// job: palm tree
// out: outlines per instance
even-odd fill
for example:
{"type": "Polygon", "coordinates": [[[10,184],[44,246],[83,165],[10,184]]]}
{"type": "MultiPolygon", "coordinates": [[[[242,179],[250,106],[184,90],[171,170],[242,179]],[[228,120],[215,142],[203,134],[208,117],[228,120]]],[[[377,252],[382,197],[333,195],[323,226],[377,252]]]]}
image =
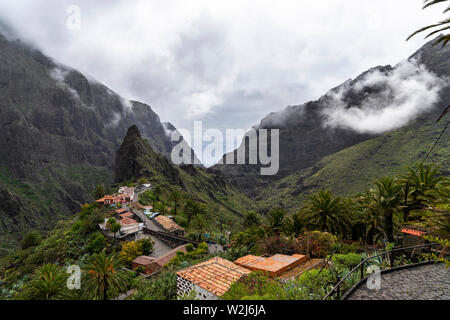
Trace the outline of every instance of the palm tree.
{"type": "Polygon", "coordinates": [[[25,287],[23,292],[18,297],[19,299],[34,300],[60,300],[68,298],[69,294],[67,287],[67,279],[69,275],[64,272],[61,267],[54,264],[45,264],[36,270],[33,278],[25,287]]]}
{"type": "Polygon", "coordinates": [[[267,218],[267,228],[271,231],[275,233],[277,235],[279,235],[283,229],[285,216],[286,216],[286,213],[283,209],[279,208],[275,208],[268,213],[267,218]]]}
{"type": "Polygon", "coordinates": [[[418,165],[416,169],[407,166],[408,173],[401,176],[400,182],[405,184],[404,195],[404,206],[403,210],[405,223],[407,222],[409,214],[412,210],[416,210],[424,208],[431,202],[435,202],[436,197],[432,191],[437,189],[438,184],[445,179],[441,176],[439,176],[439,167],[431,165],[429,166],[418,165]]]}
{"type": "MultiPolygon", "coordinates": [[[[427,35],[425,39],[430,37],[443,31],[450,29],[450,19],[447,18],[437,23],[427,26],[420,29],[411,34],[407,39],[407,41],[414,36],[428,30],[435,29],[427,35]]],[[[427,8],[433,5],[441,3],[448,1],[449,0],[424,0],[424,4],[423,9],[427,8]]],[[[435,45],[441,43],[444,47],[450,40],[450,34],[445,34],[440,37],[435,43],[435,45]]],[[[443,12],[444,14],[450,11],[450,7],[447,7],[443,12]]]]}
{"type": "Polygon", "coordinates": [[[107,228],[113,233],[114,241],[115,243],[116,237],[116,233],[120,231],[121,227],[120,223],[114,218],[110,217],[112,218],[109,218],[106,224],[106,228],[107,228]]]}
{"type": "Polygon", "coordinates": [[[347,230],[349,229],[350,223],[347,213],[347,208],[343,204],[341,197],[333,197],[330,191],[321,190],[309,197],[309,201],[302,210],[310,220],[310,223],[321,231],[324,231],[343,236],[345,236],[347,230]]]}
{"type": "Polygon", "coordinates": [[[115,257],[114,254],[107,256],[105,250],[100,253],[94,254],[92,263],[88,266],[86,279],[83,281],[85,294],[90,298],[96,300],[106,300],[110,297],[116,297],[121,292],[126,289],[124,277],[122,273],[115,270],[114,265],[114,261],[115,257]]]}
{"type": "Polygon", "coordinates": [[[372,199],[374,203],[375,208],[380,211],[383,216],[384,224],[385,224],[384,229],[389,242],[394,242],[394,232],[393,217],[395,212],[397,212],[401,203],[401,186],[394,178],[390,177],[384,177],[375,182],[375,190],[372,191],[372,199]]]}
{"type": "Polygon", "coordinates": [[[373,200],[373,194],[368,190],[365,194],[353,199],[355,203],[355,207],[354,210],[360,214],[360,223],[363,227],[363,234],[365,242],[370,245],[374,243],[383,235],[382,224],[382,217],[373,200]]]}
{"type": "Polygon", "coordinates": [[[189,201],[188,199],[184,208],[184,212],[188,218],[188,224],[189,224],[192,218],[197,215],[206,215],[206,209],[204,205],[189,199],[189,201]]]}
{"type": "Polygon", "coordinates": [[[158,201],[159,201],[159,200],[161,193],[161,187],[160,185],[156,185],[153,191],[155,196],[155,200],[158,201]]]}
{"type": "Polygon", "coordinates": [[[208,224],[204,217],[200,215],[196,215],[193,219],[191,225],[190,225],[192,229],[198,232],[199,238],[198,240],[201,241],[202,234],[207,232],[206,231],[208,226],[208,224]]]}
{"type": "Polygon", "coordinates": [[[249,228],[257,226],[260,224],[260,219],[258,215],[255,211],[251,210],[247,212],[247,213],[244,220],[244,226],[249,228]]]}
{"type": "Polygon", "coordinates": [[[174,190],[170,195],[170,201],[172,201],[174,206],[174,215],[178,214],[177,213],[177,209],[179,205],[181,199],[181,195],[178,191],[174,190]]]}
{"type": "Polygon", "coordinates": [[[302,216],[300,212],[298,212],[286,220],[285,225],[285,229],[288,233],[292,234],[296,237],[303,233],[304,226],[305,226],[303,217],[302,216]]]}

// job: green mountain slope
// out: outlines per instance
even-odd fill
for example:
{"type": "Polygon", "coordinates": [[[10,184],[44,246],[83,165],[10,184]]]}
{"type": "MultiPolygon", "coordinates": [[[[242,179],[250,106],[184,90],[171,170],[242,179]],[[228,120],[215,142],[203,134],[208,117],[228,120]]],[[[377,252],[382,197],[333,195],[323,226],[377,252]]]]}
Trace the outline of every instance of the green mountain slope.
{"type": "Polygon", "coordinates": [[[155,151],[166,156],[170,154],[173,145],[167,135],[166,124],[161,123],[158,115],[146,104],[126,100],[105,86],[73,69],[59,64],[35,48],[18,40],[7,38],[0,34],[0,124],[3,134],[0,140],[0,241],[0,249],[12,248],[29,229],[49,230],[62,217],[66,217],[79,210],[82,204],[92,200],[91,193],[95,185],[102,183],[108,185],[114,181],[114,160],[115,154],[129,126],[135,123],[140,125],[143,135],[155,151]]]}
{"type": "MultiPolygon", "coordinates": [[[[266,186],[256,199],[259,206],[265,210],[277,205],[292,209],[299,208],[307,195],[319,189],[328,189],[341,196],[351,196],[369,189],[375,179],[383,176],[404,173],[406,166],[411,166],[423,160],[430,148],[445,126],[445,122],[435,124],[435,117],[428,116],[420,119],[406,127],[389,132],[381,136],[368,140],[324,158],[313,166],[294,173],[270,185],[266,186]]],[[[447,131],[436,146],[430,156],[428,161],[440,164],[443,174],[450,175],[450,132],[447,131]]]]}
{"type": "Polygon", "coordinates": [[[128,181],[136,181],[141,178],[146,178],[154,185],[160,185],[164,193],[168,195],[171,191],[180,190],[183,194],[186,197],[205,204],[211,217],[215,219],[227,220],[231,223],[237,221],[249,210],[256,208],[254,201],[249,198],[233,185],[219,172],[212,171],[190,165],[184,165],[179,167],[172,164],[163,156],[153,151],[148,142],[141,135],[137,126],[133,125],[129,129],[116,155],[115,180],[118,184],[128,181]]]}

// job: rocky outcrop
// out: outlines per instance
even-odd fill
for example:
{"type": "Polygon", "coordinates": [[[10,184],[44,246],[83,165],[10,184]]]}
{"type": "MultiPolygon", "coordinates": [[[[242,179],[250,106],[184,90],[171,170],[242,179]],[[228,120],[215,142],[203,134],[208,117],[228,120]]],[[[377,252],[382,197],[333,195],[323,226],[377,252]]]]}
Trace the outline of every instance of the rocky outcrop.
{"type": "Polygon", "coordinates": [[[128,130],[126,135],[119,149],[116,154],[115,173],[115,182],[121,182],[131,180],[136,180],[142,177],[147,178],[154,182],[165,182],[174,185],[181,185],[181,181],[179,175],[178,170],[163,156],[154,152],[146,140],[142,137],[138,128],[136,125],[132,125],[128,130]]]}
{"type": "Polygon", "coordinates": [[[101,183],[107,185],[114,181],[114,161],[117,150],[131,125],[136,124],[140,127],[143,136],[154,151],[169,157],[172,148],[172,144],[160,119],[150,106],[139,102],[126,100],[105,86],[73,69],[59,64],[47,57],[38,50],[17,40],[8,40],[0,34],[0,125],[2,129],[2,138],[0,142],[0,187],[5,201],[0,201],[0,235],[10,236],[15,232],[23,233],[29,228],[51,228],[59,219],[79,209],[80,205],[92,199],[91,193],[95,185],[101,183]],[[17,203],[22,204],[12,206],[10,202],[17,203]]]}

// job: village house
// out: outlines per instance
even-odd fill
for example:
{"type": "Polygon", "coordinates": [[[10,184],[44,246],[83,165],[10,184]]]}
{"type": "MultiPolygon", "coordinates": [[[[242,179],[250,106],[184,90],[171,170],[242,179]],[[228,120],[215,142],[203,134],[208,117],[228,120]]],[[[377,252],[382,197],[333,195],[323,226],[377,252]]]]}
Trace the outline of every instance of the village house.
{"type": "Polygon", "coordinates": [[[184,236],[185,234],[185,229],[180,226],[167,216],[159,215],[153,219],[153,221],[157,226],[161,228],[165,231],[179,236],[184,236]]]}
{"type": "Polygon", "coordinates": [[[242,267],[252,271],[259,271],[263,273],[271,278],[275,278],[292,269],[307,261],[309,257],[305,255],[295,254],[291,256],[281,254],[277,254],[267,258],[258,256],[250,255],[245,256],[237,259],[234,263],[242,267]]]}
{"type": "MultiPolygon", "coordinates": [[[[144,224],[143,223],[139,223],[135,220],[129,217],[122,217],[122,219],[118,220],[118,221],[121,226],[120,231],[113,235],[117,238],[124,238],[129,236],[136,235],[140,232],[142,232],[144,228],[144,224]]],[[[105,218],[104,223],[98,225],[103,232],[108,232],[108,230],[107,226],[109,218],[105,218]]]]}
{"type": "Polygon", "coordinates": [[[135,194],[135,189],[134,187],[130,187],[124,186],[119,188],[118,193],[124,196],[127,203],[128,202],[133,202],[135,194]]]}
{"type": "Polygon", "coordinates": [[[424,239],[422,237],[427,234],[426,230],[424,229],[412,226],[405,226],[401,229],[402,235],[402,246],[405,247],[412,246],[416,246],[424,243],[424,239]]]}
{"type": "Polygon", "coordinates": [[[197,299],[204,300],[217,300],[228,291],[233,282],[238,281],[242,277],[251,273],[251,271],[225,259],[219,257],[215,257],[207,261],[187,268],[177,272],[177,294],[180,296],[189,294],[193,290],[195,290],[197,299]]]}
{"type": "Polygon", "coordinates": [[[121,195],[105,195],[104,197],[95,201],[95,202],[100,204],[105,205],[113,206],[119,204],[117,203],[121,203],[122,204],[127,202],[125,196],[121,195]]]}
{"type": "Polygon", "coordinates": [[[134,214],[130,212],[126,211],[128,212],[125,212],[119,215],[120,217],[120,218],[124,219],[125,218],[131,218],[131,220],[134,216],[134,214]]]}
{"type": "Polygon", "coordinates": [[[116,210],[115,209],[116,218],[120,219],[127,218],[133,218],[134,216],[134,214],[130,212],[129,212],[127,208],[121,208],[116,210]]]}
{"type": "Polygon", "coordinates": [[[133,260],[132,265],[133,270],[134,270],[141,266],[145,268],[145,274],[147,275],[155,273],[161,271],[164,267],[167,264],[175,257],[177,252],[183,252],[187,254],[186,245],[182,245],[168,252],[164,255],[157,258],[152,257],[148,256],[140,256],[133,260]]]}

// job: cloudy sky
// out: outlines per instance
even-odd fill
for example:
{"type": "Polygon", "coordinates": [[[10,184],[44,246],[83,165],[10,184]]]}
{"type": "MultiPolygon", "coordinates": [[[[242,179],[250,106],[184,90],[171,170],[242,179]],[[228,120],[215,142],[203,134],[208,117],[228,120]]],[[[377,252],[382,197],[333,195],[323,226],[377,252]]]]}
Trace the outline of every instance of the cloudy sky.
{"type": "Polygon", "coordinates": [[[203,120],[205,128],[249,128],[270,112],[318,98],[330,89],[376,65],[395,64],[410,55],[424,43],[421,36],[405,43],[405,38],[415,29],[442,19],[442,6],[421,11],[423,0],[329,0],[315,1],[285,0],[229,1],[217,0],[137,0],[133,1],[101,0],[0,0],[0,19],[11,25],[22,37],[32,42],[50,56],[95,78],[126,98],[138,100],[150,104],[163,120],[172,122],[176,127],[191,129],[195,120],[203,120]],[[72,5],[79,6],[81,15],[80,29],[74,28],[72,5]]]}

